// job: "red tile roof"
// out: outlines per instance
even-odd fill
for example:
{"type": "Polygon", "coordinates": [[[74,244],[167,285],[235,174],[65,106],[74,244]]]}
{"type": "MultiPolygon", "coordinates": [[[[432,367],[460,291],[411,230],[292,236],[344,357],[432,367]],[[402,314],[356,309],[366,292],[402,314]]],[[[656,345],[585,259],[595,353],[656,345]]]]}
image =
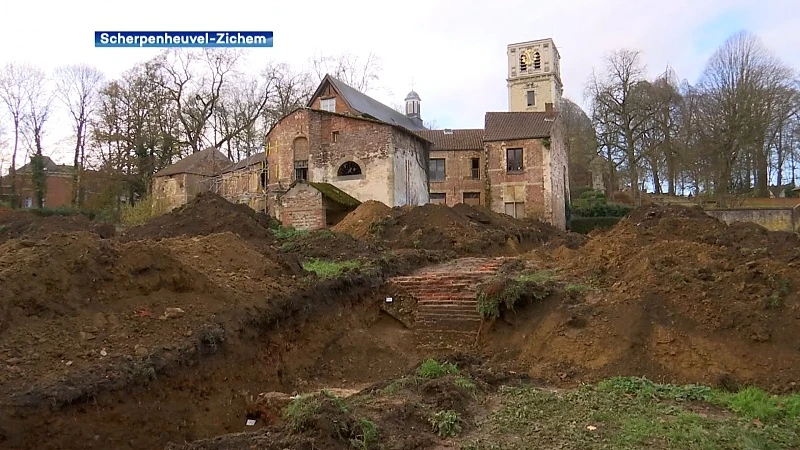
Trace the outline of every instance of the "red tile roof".
{"type": "Polygon", "coordinates": [[[432,151],[443,150],[479,150],[483,149],[483,139],[484,129],[454,129],[452,130],[428,130],[421,130],[414,132],[427,140],[433,142],[432,151]]]}
{"type": "Polygon", "coordinates": [[[485,130],[484,141],[496,141],[522,139],[536,139],[550,137],[553,123],[555,115],[542,112],[487,112],[485,118],[485,130]]]}

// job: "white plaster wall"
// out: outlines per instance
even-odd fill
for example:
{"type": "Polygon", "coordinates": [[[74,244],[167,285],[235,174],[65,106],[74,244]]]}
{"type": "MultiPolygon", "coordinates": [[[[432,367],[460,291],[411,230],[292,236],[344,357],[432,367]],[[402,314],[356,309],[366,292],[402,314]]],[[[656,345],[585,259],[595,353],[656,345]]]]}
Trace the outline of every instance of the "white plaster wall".
{"type": "Polygon", "coordinates": [[[349,178],[341,178],[336,176],[339,165],[335,164],[327,168],[314,170],[313,180],[324,180],[338,188],[362,202],[372,200],[379,201],[389,206],[393,206],[392,201],[393,192],[391,184],[387,181],[391,179],[392,171],[392,162],[390,158],[374,158],[368,161],[359,159],[355,160],[362,169],[362,177],[357,179],[349,178]]]}
{"type": "Polygon", "coordinates": [[[398,206],[411,205],[418,206],[423,205],[429,202],[429,191],[426,172],[424,168],[420,166],[418,157],[416,151],[405,149],[397,148],[394,153],[393,160],[393,168],[394,204],[390,206],[398,206]]]}

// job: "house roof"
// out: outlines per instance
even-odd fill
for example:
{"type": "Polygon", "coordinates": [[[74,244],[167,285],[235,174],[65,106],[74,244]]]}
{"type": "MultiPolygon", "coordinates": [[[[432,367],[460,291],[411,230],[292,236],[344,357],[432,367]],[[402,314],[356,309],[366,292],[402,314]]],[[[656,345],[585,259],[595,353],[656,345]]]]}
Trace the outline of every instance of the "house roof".
{"type": "Polygon", "coordinates": [[[335,202],[348,207],[356,207],[361,204],[361,202],[333,185],[328,183],[308,182],[308,184],[322,193],[326,197],[335,202]]]}
{"type": "MultiPolygon", "coordinates": [[[[50,172],[68,172],[73,170],[73,166],[69,165],[60,165],[55,163],[50,157],[46,156],[42,156],[44,170],[50,172]]],[[[31,171],[30,162],[16,170],[17,173],[22,172],[26,172],[31,171]]]]}
{"type": "Polygon", "coordinates": [[[432,142],[414,131],[411,131],[401,126],[389,123],[370,117],[356,116],[316,109],[308,107],[298,107],[285,115],[274,124],[272,126],[267,133],[268,136],[285,118],[290,116],[299,110],[304,109],[318,113],[333,115],[355,120],[367,121],[383,125],[390,126],[429,144],[432,144],[432,142]]]}
{"type": "Polygon", "coordinates": [[[441,150],[479,150],[483,148],[483,141],[484,129],[455,129],[451,130],[420,130],[415,133],[433,143],[432,151],[441,150]]]}
{"type": "Polygon", "coordinates": [[[350,107],[361,115],[367,116],[389,124],[396,125],[412,131],[427,129],[425,127],[398,111],[372,98],[352,87],[340,80],[329,75],[326,75],[312,97],[307,106],[311,107],[314,99],[320,95],[326,83],[330,83],[343,99],[350,107]]]}
{"type": "Polygon", "coordinates": [[[227,173],[245,168],[259,163],[266,160],[266,152],[260,152],[243,159],[236,163],[232,164],[220,172],[223,173],[227,173]]]}
{"type": "Polygon", "coordinates": [[[536,139],[550,137],[555,116],[544,112],[487,112],[485,118],[485,130],[484,141],[496,141],[522,139],[536,139]]]}
{"type": "Polygon", "coordinates": [[[183,173],[210,176],[214,175],[220,171],[220,169],[230,166],[231,162],[227,157],[214,147],[210,147],[201,151],[189,155],[175,163],[161,170],[154,175],[156,177],[174,175],[183,173]],[[213,159],[211,164],[204,164],[209,159],[213,159]]]}

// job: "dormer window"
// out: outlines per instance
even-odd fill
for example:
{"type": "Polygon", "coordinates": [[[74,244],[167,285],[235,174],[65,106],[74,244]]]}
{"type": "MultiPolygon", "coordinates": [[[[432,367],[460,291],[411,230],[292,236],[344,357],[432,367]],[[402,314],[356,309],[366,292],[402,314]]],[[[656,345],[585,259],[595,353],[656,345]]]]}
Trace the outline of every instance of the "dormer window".
{"type": "Polygon", "coordinates": [[[335,100],[336,102],[335,96],[334,98],[322,99],[320,101],[320,109],[325,111],[334,112],[335,112],[335,100]]]}

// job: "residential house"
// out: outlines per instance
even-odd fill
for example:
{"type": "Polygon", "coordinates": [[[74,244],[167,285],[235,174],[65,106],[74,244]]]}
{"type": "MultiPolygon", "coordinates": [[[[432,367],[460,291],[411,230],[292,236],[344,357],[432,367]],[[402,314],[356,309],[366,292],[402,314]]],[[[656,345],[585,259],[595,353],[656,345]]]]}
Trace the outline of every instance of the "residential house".
{"type": "Polygon", "coordinates": [[[231,165],[231,161],[216,148],[212,147],[192,154],[165,168],[155,174],[153,178],[152,190],[153,202],[160,209],[172,210],[190,201],[200,192],[210,190],[212,186],[212,178],[225,168],[231,165]]]}
{"type": "MultiPolygon", "coordinates": [[[[73,186],[74,167],[70,165],[63,165],[57,164],[49,157],[43,156],[43,167],[45,175],[45,186],[44,207],[59,207],[71,205],[73,186]]],[[[23,207],[27,208],[38,207],[36,200],[36,194],[33,180],[31,162],[16,170],[16,187],[17,207],[23,207]]],[[[4,183],[10,189],[10,179],[4,183]]]]}
{"type": "Polygon", "coordinates": [[[267,181],[268,173],[266,152],[260,152],[231,165],[223,170],[212,182],[212,190],[232,202],[246,204],[256,211],[268,213],[267,196],[267,181]]]}

